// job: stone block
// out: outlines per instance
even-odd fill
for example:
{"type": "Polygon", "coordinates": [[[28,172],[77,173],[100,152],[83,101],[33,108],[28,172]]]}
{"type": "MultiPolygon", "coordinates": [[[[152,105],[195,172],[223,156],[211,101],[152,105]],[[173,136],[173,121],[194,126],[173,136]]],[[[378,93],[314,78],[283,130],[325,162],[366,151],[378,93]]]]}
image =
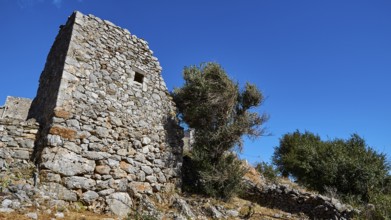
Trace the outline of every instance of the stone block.
{"type": "Polygon", "coordinates": [[[130,212],[133,206],[133,203],[131,199],[127,193],[120,192],[118,193],[114,193],[106,197],[106,204],[107,202],[109,208],[112,213],[122,218],[127,216],[130,212]]]}
{"type": "Polygon", "coordinates": [[[97,183],[93,180],[85,177],[73,176],[75,177],[68,177],[64,179],[64,182],[67,188],[70,189],[77,189],[90,190],[94,188],[96,184],[97,183]]]}
{"type": "Polygon", "coordinates": [[[95,169],[95,162],[87,159],[73,152],[68,151],[67,149],[61,148],[56,148],[54,149],[46,149],[43,151],[47,150],[42,157],[42,166],[55,172],[61,174],[65,176],[73,176],[83,174],[92,174],[95,169]]]}
{"type": "Polygon", "coordinates": [[[76,138],[77,131],[73,129],[68,128],[56,125],[52,127],[51,127],[49,131],[50,134],[62,136],[60,137],[67,139],[72,140],[76,138]]]}
{"type": "Polygon", "coordinates": [[[83,194],[81,200],[85,203],[89,205],[90,205],[99,198],[99,194],[94,191],[88,191],[84,193],[83,194]]]}
{"type": "Polygon", "coordinates": [[[133,194],[139,193],[146,194],[151,194],[153,193],[152,188],[150,184],[145,182],[132,182],[130,183],[129,184],[129,188],[132,193],[133,191],[133,194]]]}
{"type": "Polygon", "coordinates": [[[30,158],[30,154],[29,151],[23,150],[15,150],[13,156],[15,158],[27,160],[30,158]]]}
{"type": "Polygon", "coordinates": [[[45,184],[41,186],[41,190],[51,197],[56,199],[68,201],[73,201],[73,202],[77,201],[77,194],[74,192],[66,188],[60,184],[58,183],[45,183],[45,184]]]}
{"type": "Polygon", "coordinates": [[[95,172],[103,175],[109,174],[111,169],[109,166],[105,165],[98,165],[97,167],[96,165],[95,172]]]}

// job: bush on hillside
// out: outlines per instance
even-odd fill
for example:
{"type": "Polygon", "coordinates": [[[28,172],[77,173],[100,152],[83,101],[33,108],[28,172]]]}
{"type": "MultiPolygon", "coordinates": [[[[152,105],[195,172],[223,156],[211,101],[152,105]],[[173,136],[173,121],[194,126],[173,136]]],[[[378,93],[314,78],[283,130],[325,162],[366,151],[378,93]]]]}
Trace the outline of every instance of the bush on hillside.
{"type": "Polygon", "coordinates": [[[379,153],[367,145],[364,139],[354,133],[348,140],[337,139],[326,141],[322,141],[319,136],[309,132],[301,133],[297,131],[284,135],[280,140],[280,145],[275,148],[275,152],[273,156],[273,161],[283,176],[289,176],[295,179],[298,183],[315,190],[324,193],[329,189],[335,189],[339,196],[347,202],[363,205],[369,203],[373,203],[376,209],[366,213],[376,219],[384,219],[391,218],[390,214],[391,206],[391,187],[390,166],[385,154],[379,153]]]}
{"type": "Polygon", "coordinates": [[[276,182],[280,172],[277,169],[273,164],[271,164],[264,162],[260,162],[255,165],[255,169],[268,181],[272,182],[276,182]]]}
{"type": "Polygon", "coordinates": [[[335,188],[339,193],[347,195],[359,195],[363,201],[369,201],[371,193],[379,192],[383,190],[389,176],[390,167],[386,159],[386,155],[379,153],[367,146],[364,140],[356,134],[352,135],[350,139],[346,140],[337,139],[329,141],[322,141],[320,137],[309,132],[301,133],[298,131],[284,135],[280,141],[280,145],[275,150],[273,161],[284,176],[290,176],[296,179],[299,183],[323,193],[326,186],[335,188]]]}

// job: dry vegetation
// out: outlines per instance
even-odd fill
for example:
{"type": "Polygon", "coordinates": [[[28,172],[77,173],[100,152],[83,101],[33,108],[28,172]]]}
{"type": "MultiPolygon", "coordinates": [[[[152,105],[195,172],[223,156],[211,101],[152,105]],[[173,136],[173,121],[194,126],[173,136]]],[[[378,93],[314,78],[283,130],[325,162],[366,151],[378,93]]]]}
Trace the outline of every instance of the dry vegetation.
{"type": "MultiPolygon", "coordinates": [[[[50,214],[44,211],[39,211],[32,209],[28,211],[27,210],[22,213],[12,212],[14,213],[0,213],[0,219],[5,220],[30,220],[32,219],[24,215],[30,212],[33,212],[38,214],[38,219],[45,219],[49,220],[53,218],[56,219],[55,213],[53,210],[50,214]]],[[[111,216],[107,215],[98,214],[91,212],[86,211],[80,212],[75,212],[71,211],[69,212],[65,212],[64,215],[65,217],[61,219],[68,220],[94,220],[111,219],[115,219],[111,216]]],[[[56,218],[59,219],[61,218],[56,218]]]]}
{"type": "MultiPolygon", "coordinates": [[[[271,220],[298,219],[309,219],[303,214],[291,214],[277,209],[273,209],[259,206],[258,204],[245,200],[236,197],[231,199],[229,202],[224,202],[220,200],[209,198],[205,198],[198,195],[193,195],[185,196],[184,194],[186,200],[191,203],[191,201],[209,203],[217,206],[221,206],[225,208],[239,210],[239,216],[241,219],[258,220],[256,219],[271,220]]],[[[30,213],[37,213],[39,219],[53,219],[76,220],[89,220],[116,219],[116,217],[108,215],[94,213],[89,211],[61,210],[51,209],[50,211],[46,210],[41,210],[38,208],[30,208],[22,212],[4,213],[0,213],[0,220],[32,220],[25,214],[30,213]],[[56,218],[55,214],[59,211],[63,211],[64,218],[56,218]]],[[[158,208],[160,210],[167,212],[173,208],[162,204],[158,208]]],[[[133,217],[129,217],[129,219],[134,219],[133,217]]],[[[204,206],[200,206],[201,210],[204,206]]],[[[234,217],[229,219],[235,219],[234,217]]],[[[153,215],[152,218],[147,219],[153,219],[153,215]]]]}

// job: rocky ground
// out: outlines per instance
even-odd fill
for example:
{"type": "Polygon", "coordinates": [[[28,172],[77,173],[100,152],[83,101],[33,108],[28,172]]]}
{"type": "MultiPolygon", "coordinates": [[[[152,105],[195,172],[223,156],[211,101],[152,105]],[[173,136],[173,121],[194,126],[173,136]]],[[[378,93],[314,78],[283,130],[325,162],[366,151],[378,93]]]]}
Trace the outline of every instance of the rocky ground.
{"type": "MultiPolygon", "coordinates": [[[[337,200],[309,192],[288,181],[278,184],[267,183],[254,169],[250,168],[243,181],[246,189],[241,198],[237,197],[228,202],[221,201],[196,195],[189,195],[177,193],[153,195],[140,197],[133,200],[132,212],[124,219],[175,219],[179,220],[192,219],[287,219],[350,219],[354,213],[358,211],[347,205],[342,204],[337,200]]],[[[37,187],[33,187],[33,178],[27,179],[19,179],[15,176],[2,176],[0,199],[0,219],[75,219],[119,219],[111,214],[94,213],[97,209],[82,202],[67,203],[61,200],[55,200],[46,194],[44,189],[37,187]]]]}
{"type": "MultiPolygon", "coordinates": [[[[267,220],[278,219],[309,219],[305,214],[293,214],[282,211],[281,210],[262,207],[257,204],[239,198],[235,198],[227,203],[214,200],[191,196],[185,197],[177,201],[172,207],[165,207],[167,213],[160,219],[254,219],[263,219],[267,220]]],[[[98,219],[119,219],[110,215],[108,215],[95,213],[71,206],[66,208],[62,207],[54,207],[50,208],[41,206],[42,207],[37,207],[33,206],[20,209],[11,209],[16,205],[14,204],[6,208],[8,200],[4,201],[3,208],[1,208],[0,219],[17,219],[21,220],[38,219],[60,219],[81,220],[85,220],[89,219],[93,220],[98,219]]],[[[135,211],[126,219],[158,219],[159,216],[155,216],[152,214],[141,214],[135,211]]]]}

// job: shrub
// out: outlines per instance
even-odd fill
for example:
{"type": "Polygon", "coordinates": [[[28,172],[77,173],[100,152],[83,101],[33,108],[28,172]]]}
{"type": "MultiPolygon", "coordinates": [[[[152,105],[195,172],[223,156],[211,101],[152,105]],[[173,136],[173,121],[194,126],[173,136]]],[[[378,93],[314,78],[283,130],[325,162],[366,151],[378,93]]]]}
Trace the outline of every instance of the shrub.
{"type": "Polygon", "coordinates": [[[275,149],[273,160],[284,176],[292,176],[300,183],[312,189],[314,189],[322,193],[325,192],[325,187],[334,187],[340,194],[347,195],[356,195],[360,197],[362,201],[368,202],[370,198],[370,194],[380,192],[383,188],[387,181],[390,169],[389,165],[384,154],[378,153],[371,148],[367,146],[364,140],[356,134],[352,135],[350,139],[346,140],[337,139],[329,141],[322,141],[318,136],[308,132],[302,134],[298,131],[291,134],[286,134],[280,141],[280,146],[275,149]]]}
{"type": "Polygon", "coordinates": [[[255,169],[266,178],[266,180],[270,181],[271,182],[276,182],[277,180],[278,175],[279,177],[279,172],[276,167],[271,164],[264,162],[260,162],[255,165],[255,169]]]}

